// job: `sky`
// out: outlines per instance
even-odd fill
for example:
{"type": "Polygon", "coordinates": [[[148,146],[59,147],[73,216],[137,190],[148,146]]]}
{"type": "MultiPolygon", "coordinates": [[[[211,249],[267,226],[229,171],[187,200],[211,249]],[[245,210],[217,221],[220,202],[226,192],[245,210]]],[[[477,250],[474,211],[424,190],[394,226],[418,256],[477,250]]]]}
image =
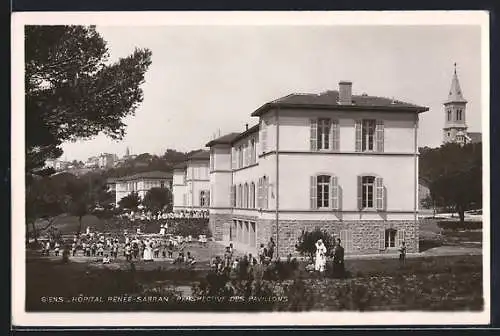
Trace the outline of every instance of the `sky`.
{"type": "Polygon", "coordinates": [[[249,115],[256,109],[267,102],[292,93],[318,93],[328,90],[337,90],[339,80],[351,80],[353,93],[388,97],[428,107],[430,111],[420,114],[419,145],[435,147],[441,145],[444,120],[443,104],[449,91],[455,62],[463,94],[467,100],[466,119],[470,132],[481,132],[481,32],[479,26],[469,25],[426,26],[170,26],[97,26],[97,30],[107,42],[112,61],[128,55],[137,47],[152,50],[152,64],[145,75],[144,100],[133,116],[126,118],[126,135],[122,141],[115,141],[101,135],[90,140],[64,144],[62,160],[85,160],[89,157],[103,153],[114,153],[121,157],[129,146],[131,154],[147,153],[161,155],[169,148],[184,151],[202,148],[216,135],[244,131],[245,124],[254,125],[259,120],[249,115]]]}

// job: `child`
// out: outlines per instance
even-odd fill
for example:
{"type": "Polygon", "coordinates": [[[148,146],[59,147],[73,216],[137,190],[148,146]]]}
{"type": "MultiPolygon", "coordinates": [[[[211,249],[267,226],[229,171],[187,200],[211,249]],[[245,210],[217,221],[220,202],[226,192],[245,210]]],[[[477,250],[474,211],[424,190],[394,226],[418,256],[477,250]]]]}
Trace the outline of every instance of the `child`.
{"type": "Polygon", "coordinates": [[[59,256],[59,253],[60,245],[57,241],[55,244],[55,256],[59,256]]]}
{"type": "Polygon", "coordinates": [[[74,257],[76,254],[76,242],[73,242],[72,245],[72,256],[74,257]]]}
{"type": "Polygon", "coordinates": [[[130,244],[127,244],[125,247],[125,253],[126,259],[127,261],[131,261],[132,259],[131,249],[130,244]]]}

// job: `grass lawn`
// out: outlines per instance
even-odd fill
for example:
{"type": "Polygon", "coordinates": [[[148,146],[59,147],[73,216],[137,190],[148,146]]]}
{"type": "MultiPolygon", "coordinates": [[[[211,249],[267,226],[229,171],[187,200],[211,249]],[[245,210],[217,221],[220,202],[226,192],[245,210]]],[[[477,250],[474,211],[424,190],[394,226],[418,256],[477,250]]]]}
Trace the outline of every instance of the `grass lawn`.
{"type": "MultiPolygon", "coordinates": [[[[272,310],[412,310],[479,310],[483,307],[482,292],[482,277],[481,256],[446,256],[408,259],[406,265],[402,266],[395,259],[371,260],[348,260],[346,266],[351,276],[346,279],[319,279],[304,272],[300,273],[300,280],[273,281],[272,286],[276,289],[275,293],[279,293],[287,286],[293,289],[289,292],[287,301],[273,306],[272,310]]],[[[85,296],[101,296],[105,302],[107,297],[129,295],[141,296],[148,295],[181,295],[180,291],[186,291],[188,296],[190,287],[203,279],[207,273],[206,265],[202,263],[195,268],[175,267],[165,262],[156,262],[145,264],[137,263],[136,270],[132,272],[129,264],[120,261],[120,267],[77,262],[63,264],[58,260],[28,255],[26,266],[26,311],[94,311],[155,310],[166,311],[170,310],[201,309],[192,305],[188,308],[165,304],[135,304],[97,303],[93,304],[63,303],[43,303],[41,297],[61,297],[69,301],[81,294],[85,296]]]]}

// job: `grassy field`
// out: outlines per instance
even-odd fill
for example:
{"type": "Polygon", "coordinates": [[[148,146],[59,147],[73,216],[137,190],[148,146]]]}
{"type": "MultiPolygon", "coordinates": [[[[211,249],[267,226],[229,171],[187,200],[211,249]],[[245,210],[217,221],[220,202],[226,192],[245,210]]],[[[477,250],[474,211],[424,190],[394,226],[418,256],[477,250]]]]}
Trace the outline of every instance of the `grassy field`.
{"type": "MultiPolygon", "coordinates": [[[[346,265],[350,276],[346,279],[320,279],[301,270],[293,279],[269,282],[277,295],[283,295],[283,288],[288,288],[286,301],[275,305],[255,308],[292,311],[299,310],[448,310],[456,311],[467,310],[479,310],[483,307],[482,292],[482,277],[481,256],[450,256],[444,257],[412,258],[403,266],[393,259],[377,260],[349,260],[346,265]]],[[[194,268],[178,267],[165,262],[157,262],[139,265],[132,271],[130,265],[124,262],[118,268],[88,263],[74,262],[63,264],[58,260],[29,255],[26,264],[26,311],[104,311],[143,310],[203,310],[204,306],[171,304],[152,304],[136,303],[132,304],[100,303],[72,303],[71,299],[80,295],[102,297],[105,302],[108,297],[128,295],[137,296],[181,296],[184,290],[189,296],[190,288],[204,279],[207,274],[207,265],[203,263],[194,268]],[[50,303],[42,302],[42,297],[61,297],[70,302],[64,303],[50,303]]],[[[212,307],[208,309],[231,309],[231,307],[212,307]]]]}

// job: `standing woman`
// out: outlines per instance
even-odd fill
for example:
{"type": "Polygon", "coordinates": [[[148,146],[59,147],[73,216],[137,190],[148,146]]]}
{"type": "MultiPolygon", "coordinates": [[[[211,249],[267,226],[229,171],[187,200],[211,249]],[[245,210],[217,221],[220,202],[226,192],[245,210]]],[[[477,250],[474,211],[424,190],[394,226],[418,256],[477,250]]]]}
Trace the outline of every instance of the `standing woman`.
{"type": "Polygon", "coordinates": [[[324,244],[323,243],[322,239],[320,239],[315,243],[316,249],[316,250],[315,270],[321,272],[319,273],[323,273],[325,268],[326,262],[326,254],[327,250],[324,244]]]}

